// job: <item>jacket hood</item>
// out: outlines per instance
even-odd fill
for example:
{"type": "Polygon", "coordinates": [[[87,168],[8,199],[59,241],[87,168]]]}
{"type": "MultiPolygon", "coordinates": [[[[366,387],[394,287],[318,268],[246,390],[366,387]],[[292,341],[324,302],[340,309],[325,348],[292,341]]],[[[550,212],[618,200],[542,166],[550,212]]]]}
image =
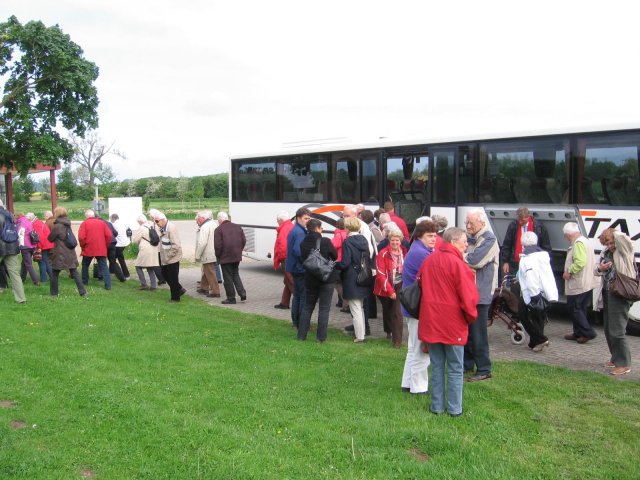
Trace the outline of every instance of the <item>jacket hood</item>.
{"type": "Polygon", "coordinates": [[[69,218],[67,217],[58,217],[54,222],[54,224],[57,223],[67,226],[71,226],[71,222],[69,218]]]}
{"type": "Polygon", "coordinates": [[[537,245],[532,245],[534,246],[528,246],[523,248],[523,254],[526,255],[531,255],[531,254],[544,251],[542,248],[537,245]]]}
{"type": "Polygon", "coordinates": [[[445,253],[453,254],[455,255],[461,259],[463,259],[463,256],[461,252],[454,246],[450,243],[446,242],[443,242],[439,249],[441,251],[445,253]]]}
{"type": "Polygon", "coordinates": [[[368,244],[366,239],[365,239],[363,235],[354,235],[347,237],[352,245],[359,250],[363,252],[369,252],[368,244]]]}

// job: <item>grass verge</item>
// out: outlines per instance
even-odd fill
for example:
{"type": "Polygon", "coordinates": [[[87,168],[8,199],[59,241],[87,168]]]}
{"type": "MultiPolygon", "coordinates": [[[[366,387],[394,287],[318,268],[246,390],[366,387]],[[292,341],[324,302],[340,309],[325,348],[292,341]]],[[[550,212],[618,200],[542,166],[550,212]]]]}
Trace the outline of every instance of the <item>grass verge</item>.
{"type": "Polygon", "coordinates": [[[71,281],[64,277],[60,298],[50,298],[46,287],[27,286],[28,304],[16,305],[9,290],[0,296],[4,311],[0,319],[0,478],[166,478],[275,479],[292,478],[384,479],[395,478],[517,478],[640,479],[640,383],[616,380],[602,375],[526,363],[497,363],[493,380],[465,386],[463,417],[434,416],[428,412],[428,397],[403,394],[398,387],[405,354],[381,340],[355,346],[347,336],[332,330],[327,344],[295,341],[291,327],[285,322],[210,306],[189,297],[179,304],[170,304],[168,291],[139,292],[135,282],[115,283],[110,293],[92,281],[87,302],[79,298],[71,281]]]}

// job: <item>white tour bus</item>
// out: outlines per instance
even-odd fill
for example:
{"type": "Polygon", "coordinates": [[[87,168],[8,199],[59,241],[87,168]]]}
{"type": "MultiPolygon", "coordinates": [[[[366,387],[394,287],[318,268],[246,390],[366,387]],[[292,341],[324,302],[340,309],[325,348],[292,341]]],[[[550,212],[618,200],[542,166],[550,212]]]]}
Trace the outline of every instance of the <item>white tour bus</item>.
{"type": "MultiPolygon", "coordinates": [[[[331,145],[283,150],[277,153],[231,157],[229,210],[232,220],[244,228],[247,238],[246,255],[265,260],[271,257],[276,235],[276,213],[285,209],[293,216],[298,208],[306,205],[312,212],[313,216],[325,222],[327,234],[332,231],[344,205],[362,203],[369,209],[376,210],[388,199],[395,203],[397,213],[411,227],[419,216],[437,214],[447,217],[450,225],[464,226],[465,213],[471,208],[484,207],[501,245],[508,225],[514,218],[517,207],[526,205],[548,228],[553,249],[552,262],[556,273],[561,273],[568,244],[563,238],[562,227],[567,221],[577,221],[598,252],[601,246],[597,238],[605,228],[615,227],[628,234],[635,242],[636,257],[640,256],[640,149],[640,125],[622,127],[567,131],[396,142],[385,140],[362,145],[331,145]]],[[[633,308],[640,314],[640,301],[633,308]]],[[[562,292],[563,286],[560,278],[558,284],[562,292]]]]}

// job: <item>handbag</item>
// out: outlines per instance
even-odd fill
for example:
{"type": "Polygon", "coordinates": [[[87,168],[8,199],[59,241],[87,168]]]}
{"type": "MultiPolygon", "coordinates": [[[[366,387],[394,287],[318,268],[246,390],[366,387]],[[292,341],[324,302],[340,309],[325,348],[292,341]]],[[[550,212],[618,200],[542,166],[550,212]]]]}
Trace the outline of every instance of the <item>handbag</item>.
{"type": "Polygon", "coordinates": [[[373,278],[373,274],[371,266],[368,252],[362,252],[359,265],[359,269],[357,269],[356,284],[362,287],[368,287],[372,286],[373,278]]]}
{"type": "Polygon", "coordinates": [[[531,296],[530,301],[528,307],[537,312],[542,313],[546,312],[549,307],[549,301],[540,293],[534,296],[531,296]]]}
{"type": "Polygon", "coordinates": [[[33,253],[32,258],[34,261],[38,262],[42,261],[42,251],[40,248],[36,248],[33,253]]]}
{"type": "Polygon", "coordinates": [[[309,254],[303,263],[304,269],[325,283],[329,278],[334,269],[334,262],[323,257],[320,252],[320,245],[321,239],[318,238],[314,249],[309,254]]]}
{"type": "Polygon", "coordinates": [[[410,315],[413,318],[418,319],[422,292],[420,282],[420,278],[416,278],[416,281],[409,286],[400,290],[397,294],[397,296],[401,304],[410,315]]]}
{"type": "Polygon", "coordinates": [[[609,286],[609,291],[617,296],[632,302],[640,300],[640,273],[636,265],[636,277],[634,278],[623,274],[618,271],[616,271],[614,279],[611,282],[609,286]]]}

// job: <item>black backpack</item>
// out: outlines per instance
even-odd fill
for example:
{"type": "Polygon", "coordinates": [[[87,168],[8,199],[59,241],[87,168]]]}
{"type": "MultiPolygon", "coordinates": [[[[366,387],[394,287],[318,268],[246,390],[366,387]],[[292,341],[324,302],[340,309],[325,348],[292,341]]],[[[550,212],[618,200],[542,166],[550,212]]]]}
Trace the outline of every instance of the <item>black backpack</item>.
{"type": "Polygon", "coordinates": [[[73,232],[70,226],[66,226],[66,234],[64,239],[64,243],[67,248],[71,249],[75,249],[77,246],[77,240],[73,233],[73,232]]]}
{"type": "Polygon", "coordinates": [[[4,224],[2,229],[0,232],[0,239],[6,243],[13,243],[18,241],[19,236],[12,216],[10,212],[3,210],[4,220],[4,224]]]}
{"type": "Polygon", "coordinates": [[[149,231],[149,238],[148,243],[149,241],[150,245],[155,246],[159,245],[160,241],[160,238],[155,228],[151,227],[147,227],[149,231]]]}

